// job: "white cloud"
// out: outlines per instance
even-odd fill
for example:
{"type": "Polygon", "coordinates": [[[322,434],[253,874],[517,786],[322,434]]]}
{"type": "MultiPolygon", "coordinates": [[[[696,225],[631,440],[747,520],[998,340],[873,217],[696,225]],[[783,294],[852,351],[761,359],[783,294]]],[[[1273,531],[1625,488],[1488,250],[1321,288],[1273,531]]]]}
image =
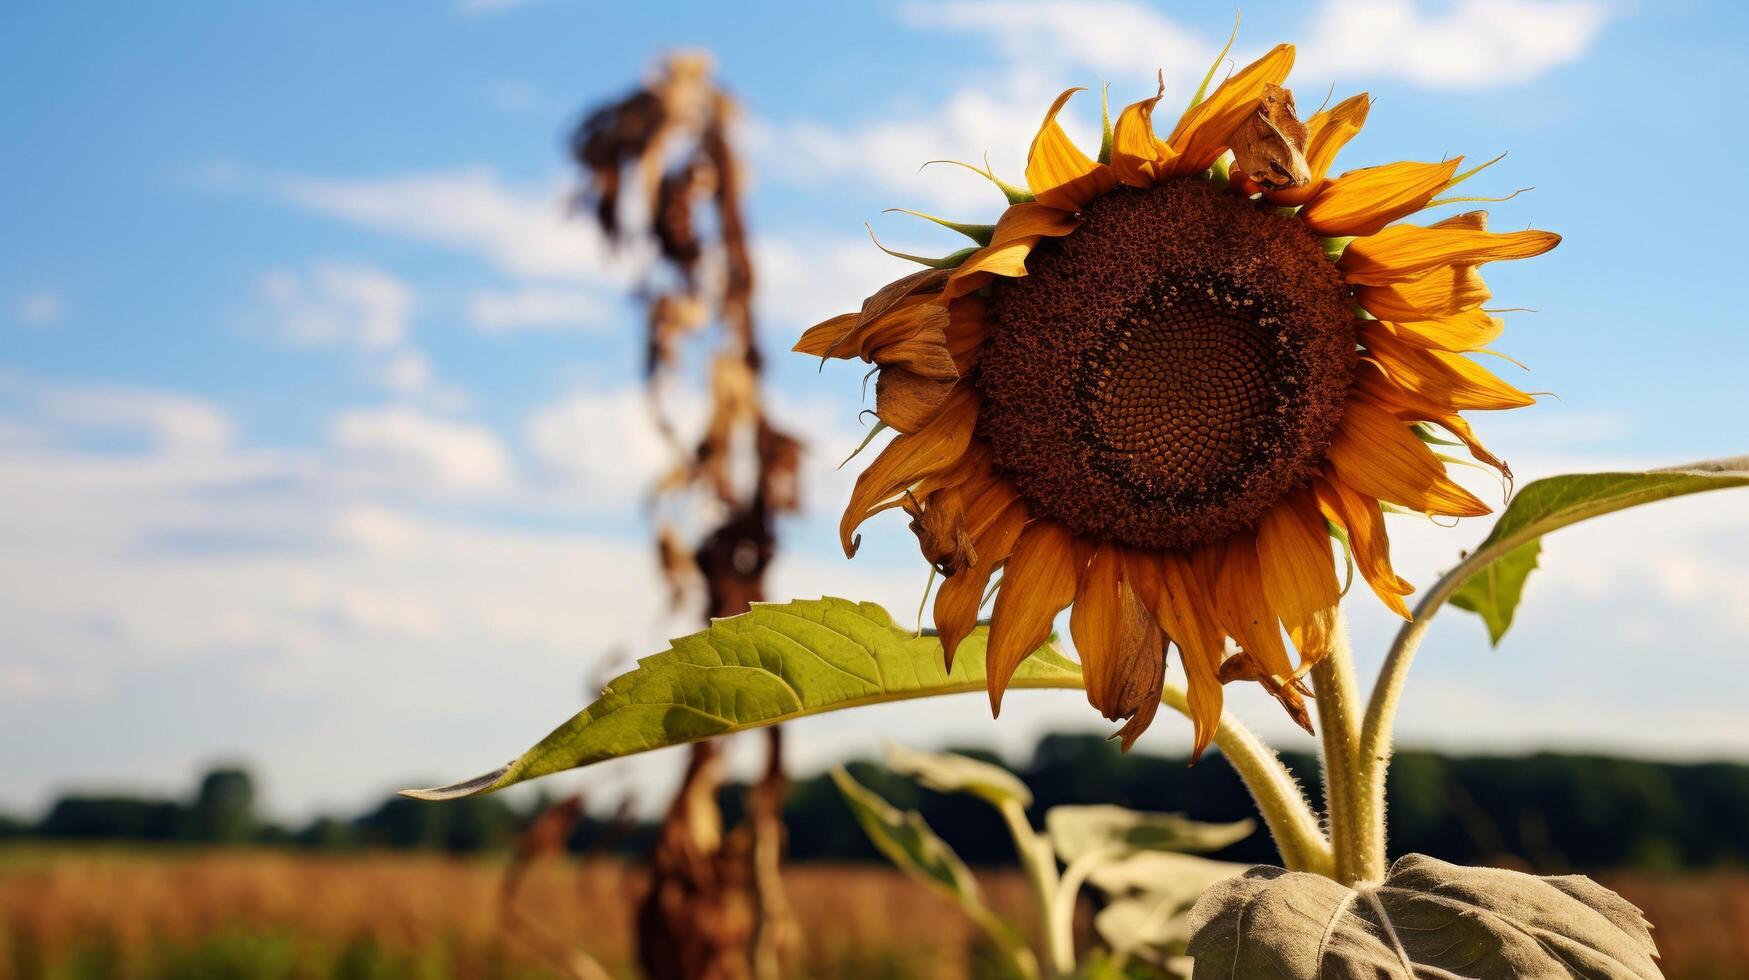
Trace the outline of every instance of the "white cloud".
{"type": "MultiPolygon", "coordinates": [[[[1148,6],[1119,0],[1091,3],[959,0],[902,7],[901,20],[918,31],[950,31],[983,39],[1000,59],[998,65],[954,87],[933,104],[902,100],[881,116],[849,123],[818,119],[756,120],[749,128],[763,171],[795,185],[829,186],[833,181],[863,180],[903,194],[908,202],[963,203],[981,179],[971,174],[952,176],[933,168],[918,174],[921,162],[944,158],[978,162],[987,151],[1000,176],[1019,182],[1026,150],[1051,99],[1066,86],[1089,87],[1064,113],[1064,128],[1084,146],[1098,139],[1098,83],[1109,80],[1117,106],[1152,92],[1155,71],[1164,70],[1169,106],[1188,96],[1222,46],[1222,38],[1200,35],[1148,6]]],[[[1461,0],[1435,13],[1416,0],[1325,0],[1312,12],[1310,29],[1299,48],[1295,78],[1322,84],[1336,78],[1378,80],[1395,77],[1429,88],[1476,88],[1519,83],[1580,58],[1594,41],[1611,14],[1596,0],[1461,0]]],[[[1228,64],[1243,64],[1262,50],[1248,50],[1243,39],[1228,64]]]]}
{"type": "Polygon", "coordinates": [[[985,36],[1008,62],[1035,70],[1096,68],[1106,76],[1150,76],[1163,69],[1173,78],[1204,72],[1218,47],[1210,48],[1204,39],[1149,7],[1120,0],[1094,2],[1032,2],[1028,0],[963,0],[937,4],[909,3],[901,9],[901,21],[919,31],[943,30],[985,36]]]}
{"type": "Polygon", "coordinates": [[[609,249],[592,224],[568,213],[566,188],[562,181],[528,189],[506,185],[491,168],[474,167],[440,172],[408,174],[377,178],[343,178],[287,177],[276,181],[277,193],[298,205],[376,230],[474,255],[511,275],[540,279],[626,283],[627,263],[609,249]]]}
{"type": "Polygon", "coordinates": [[[333,422],[330,436],[344,475],[372,486],[409,487],[468,493],[507,489],[513,480],[513,468],[508,452],[493,432],[482,426],[434,417],[403,406],[348,411],[333,422]]]}
{"type": "Polygon", "coordinates": [[[8,397],[18,404],[14,418],[9,420],[17,431],[34,441],[43,434],[72,438],[88,436],[120,436],[141,439],[150,447],[181,453],[209,452],[229,445],[236,427],[224,410],[204,399],[180,393],[113,385],[48,385],[0,374],[0,397],[8,397]]]}
{"type": "Polygon", "coordinates": [[[579,494],[578,504],[600,512],[628,508],[644,495],[659,476],[674,465],[679,456],[653,424],[643,390],[626,386],[604,391],[576,392],[532,413],[523,425],[523,436],[534,459],[559,481],[563,492],[579,494]]]}
{"type": "Polygon", "coordinates": [[[412,321],[419,305],[416,291],[403,279],[374,266],[324,261],[302,270],[281,266],[261,274],[256,286],[256,305],[246,319],[250,328],[293,346],[315,350],[333,350],[349,355],[362,376],[369,382],[405,396],[422,396],[427,403],[454,407],[467,403],[466,394],[451,386],[439,386],[435,367],[428,353],[413,341],[412,321]]]}
{"type": "Polygon", "coordinates": [[[380,351],[405,342],[416,301],[411,286],[385,271],[368,266],[323,262],[302,273],[288,268],[273,269],[259,277],[258,292],[268,311],[268,326],[277,337],[296,346],[380,351]]]}
{"type": "Polygon", "coordinates": [[[508,333],[526,330],[549,330],[598,327],[604,324],[610,315],[607,301],[597,294],[584,291],[534,287],[512,291],[479,291],[469,301],[468,314],[472,323],[488,333],[508,333]]]}
{"type": "MultiPolygon", "coordinates": [[[[856,308],[862,301],[886,283],[918,269],[915,264],[883,254],[867,237],[829,238],[807,237],[762,237],[755,243],[755,256],[761,276],[756,300],[763,317],[785,328],[785,350],[793,340],[794,328],[809,326],[834,315],[856,308]]],[[[942,254],[960,246],[958,242],[936,250],[942,254]]],[[[946,240],[946,236],[931,236],[935,240],[946,240]]]]}
{"type": "Polygon", "coordinates": [[[1434,13],[1413,0],[1325,0],[1299,60],[1299,72],[1321,79],[1399,77],[1418,86],[1439,89],[1485,88],[1522,82],[1580,59],[1596,39],[1611,15],[1607,5],[1591,0],[1460,0],[1434,13]]]}
{"type": "Polygon", "coordinates": [[[390,390],[405,394],[412,394],[428,390],[432,383],[434,370],[428,356],[422,350],[406,349],[396,353],[380,365],[378,380],[390,390]]]}
{"type": "Polygon", "coordinates": [[[64,317],[66,310],[65,298],[58,292],[46,290],[24,293],[13,302],[10,310],[13,319],[28,326],[40,327],[53,325],[64,317]]]}

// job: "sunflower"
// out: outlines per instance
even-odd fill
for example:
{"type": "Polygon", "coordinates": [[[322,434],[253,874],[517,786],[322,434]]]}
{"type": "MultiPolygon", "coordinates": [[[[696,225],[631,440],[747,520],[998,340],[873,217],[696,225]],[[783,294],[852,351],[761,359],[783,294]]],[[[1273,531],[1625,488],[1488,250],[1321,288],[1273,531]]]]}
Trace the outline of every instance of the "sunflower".
{"type": "Polygon", "coordinates": [[[1407,619],[1411,585],[1393,572],[1383,513],[1392,509],[1453,518],[1485,514],[1490,507],[1449,478],[1436,431],[1456,437],[1479,462],[1510,473],[1475,437],[1461,411],[1518,408],[1534,400],[1470,358],[1501,334],[1477,267],[1549,251],[1560,239],[1547,231],[1489,232],[1479,210],[1424,224],[1398,222],[1429,207],[1472,198],[1439,198],[1462,178],[1461,160],[1397,163],[1327,176],[1337,153],[1361,128],[1370,105],[1364,93],[1300,121],[1286,82],[1294,48],[1281,44],[1204,96],[1209,79],[1164,139],[1151,122],[1162,91],[1122,110],[1094,157],[1071,143],[1056,119],[1077,88],[1052,103],[1027,155],[1025,189],[991,178],[1010,200],[994,226],[947,223],[978,244],[882,288],[859,309],[810,328],[794,349],[826,358],[858,357],[877,366],[876,415],[897,434],[860,474],[840,526],[844,550],[854,555],[859,525],[883,509],[904,508],[926,558],[943,576],[933,616],[950,663],[993,591],[987,672],[993,711],[1019,663],[1043,642],[1065,607],[1093,706],[1115,721],[1126,749],[1149,723],[1159,702],[1169,646],[1180,650],[1199,756],[1218,726],[1226,681],[1258,681],[1309,731],[1303,675],[1332,649],[1340,594],[1333,539],[1384,604],[1407,619]]]}

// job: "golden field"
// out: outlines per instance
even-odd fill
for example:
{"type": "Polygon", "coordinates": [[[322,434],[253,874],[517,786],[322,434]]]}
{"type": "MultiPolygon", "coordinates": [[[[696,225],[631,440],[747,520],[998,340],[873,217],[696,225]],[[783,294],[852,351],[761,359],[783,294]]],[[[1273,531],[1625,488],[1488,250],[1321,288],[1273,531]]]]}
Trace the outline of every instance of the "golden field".
{"type": "MultiPolygon", "coordinates": [[[[268,850],[138,850],[21,848],[0,852],[0,978],[320,978],[543,978],[557,976],[535,951],[501,932],[499,902],[502,860],[388,852],[337,855],[268,850]]],[[[949,904],[893,871],[873,866],[802,865],[786,875],[807,942],[795,975],[807,977],[915,977],[942,980],[983,976],[971,928],[949,904]]],[[[1721,872],[1687,876],[1603,875],[1602,880],[1648,911],[1671,980],[1749,977],[1749,873],[1721,872]]],[[[584,869],[569,860],[536,867],[523,887],[520,906],[570,937],[617,975],[630,976],[632,905],[641,883],[636,869],[606,860],[584,869]]],[[[1010,872],[981,874],[996,908],[1023,917],[1027,902],[1024,881],[1010,872]]]]}

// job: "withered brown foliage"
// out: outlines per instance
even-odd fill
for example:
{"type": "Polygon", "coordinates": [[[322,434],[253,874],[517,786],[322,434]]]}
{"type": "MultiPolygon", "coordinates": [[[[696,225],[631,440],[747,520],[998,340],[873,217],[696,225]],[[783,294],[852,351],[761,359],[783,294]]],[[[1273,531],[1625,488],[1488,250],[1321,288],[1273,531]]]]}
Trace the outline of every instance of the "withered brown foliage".
{"type": "MultiPolygon", "coordinates": [[[[655,485],[652,502],[661,567],[674,608],[699,599],[706,617],[735,616],[764,598],[764,575],[776,551],[775,518],[798,508],[801,443],[772,424],[765,412],[753,304],[755,274],[741,198],[741,169],[729,134],[736,106],[711,80],[708,58],[694,53],[671,56],[642,90],[588,115],[573,141],[573,154],[590,180],[582,194],[607,238],[625,240],[628,175],[634,175],[658,261],[639,293],[646,307],[646,383],[658,427],[676,446],[676,463],[655,485]],[[698,440],[686,446],[664,407],[663,391],[679,381],[683,342],[715,323],[715,349],[709,361],[710,407],[698,440]],[[687,547],[674,510],[690,516],[702,506],[713,517],[687,547]]],[[[718,748],[699,743],[652,853],[650,885],[638,907],[638,950],[645,972],[657,980],[731,980],[780,977],[797,935],[778,872],[784,840],[780,806],[788,787],[782,772],[781,734],[769,732],[767,775],[750,791],[746,821],[726,832],[717,806],[718,748]]]]}

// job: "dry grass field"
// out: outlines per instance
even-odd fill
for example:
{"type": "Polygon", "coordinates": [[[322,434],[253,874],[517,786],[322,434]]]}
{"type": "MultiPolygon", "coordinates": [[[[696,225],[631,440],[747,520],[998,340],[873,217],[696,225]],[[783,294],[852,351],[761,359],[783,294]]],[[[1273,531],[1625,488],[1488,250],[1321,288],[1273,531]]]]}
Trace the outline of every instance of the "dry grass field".
{"type": "MultiPolygon", "coordinates": [[[[494,861],[391,852],[338,856],[279,851],[157,851],[20,849],[0,852],[0,978],[349,978],[355,980],[478,978],[543,978],[555,976],[536,952],[499,929],[498,889],[501,865],[494,861]]],[[[952,907],[899,875],[879,867],[812,865],[791,869],[788,882],[809,943],[797,974],[809,977],[948,979],[982,977],[972,932],[952,907]]],[[[1668,975],[1675,980],[1749,977],[1749,874],[1717,873],[1685,877],[1603,876],[1654,920],[1668,975]]],[[[534,870],[521,897],[524,907],[572,938],[617,974],[630,977],[631,903],[639,884],[636,871],[607,861],[580,872],[576,864],[555,862],[534,870]]],[[[985,874],[994,905],[1018,913],[1025,904],[1024,883],[1013,874],[985,874]]]]}

